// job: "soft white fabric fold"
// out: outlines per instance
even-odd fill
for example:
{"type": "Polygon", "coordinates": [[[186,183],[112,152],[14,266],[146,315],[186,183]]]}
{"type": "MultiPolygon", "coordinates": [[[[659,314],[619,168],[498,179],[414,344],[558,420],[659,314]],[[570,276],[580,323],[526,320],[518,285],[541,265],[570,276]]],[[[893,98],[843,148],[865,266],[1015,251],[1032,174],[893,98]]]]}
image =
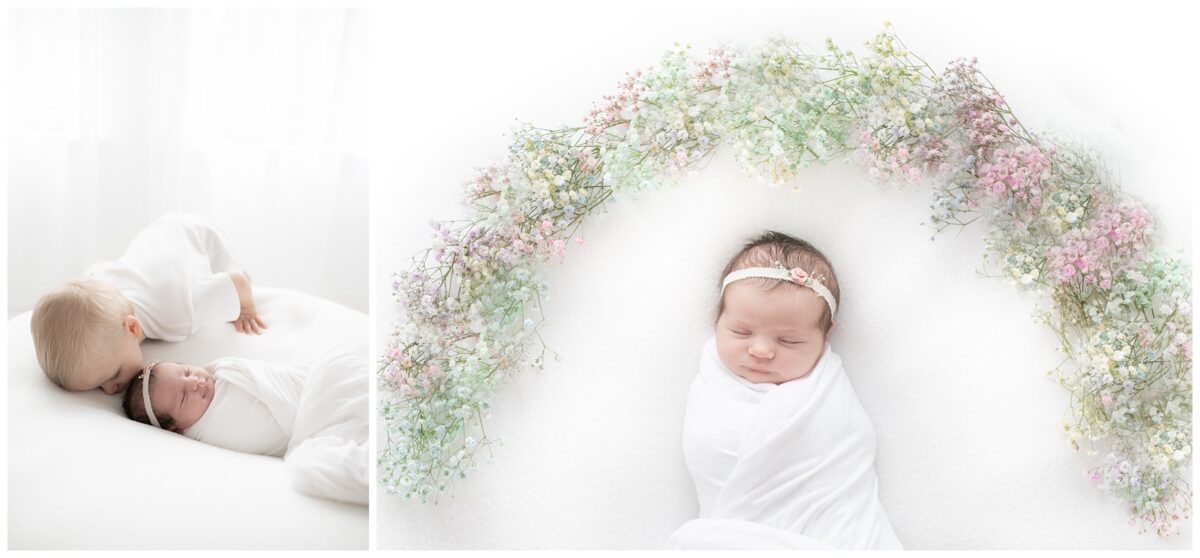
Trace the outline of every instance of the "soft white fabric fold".
{"type": "Polygon", "coordinates": [[[875,443],[873,426],[859,402],[840,359],[828,344],[810,376],[779,385],[753,384],[733,374],[720,362],[714,337],[702,349],[699,372],[689,391],[683,438],[685,462],[695,481],[701,517],[685,524],[670,537],[669,547],[681,549],[779,549],[783,548],[902,549],[878,497],[878,482],[874,471],[875,443]]]}
{"type": "Polygon", "coordinates": [[[301,402],[285,461],[297,491],[315,496],[358,504],[367,504],[369,495],[368,398],[367,364],[361,355],[342,350],[332,350],[315,362],[301,397],[301,402]]]}

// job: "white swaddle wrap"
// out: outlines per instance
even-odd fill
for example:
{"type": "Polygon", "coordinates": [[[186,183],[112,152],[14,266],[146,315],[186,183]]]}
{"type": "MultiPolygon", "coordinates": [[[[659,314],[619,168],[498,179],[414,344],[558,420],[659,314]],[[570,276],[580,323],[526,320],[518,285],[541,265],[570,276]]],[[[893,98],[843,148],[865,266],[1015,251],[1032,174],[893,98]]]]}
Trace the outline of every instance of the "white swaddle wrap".
{"type": "Polygon", "coordinates": [[[213,398],[207,410],[184,434],[189,437],[208,444],[240,452],[280,457],[286,453],[308,370],[307,366],[224,357],[204,366],[216,377],[213,398]]]}
{"type": "Polygon", "coordinates": [[[368,387],[367,366],[362,356],[336,348],[310,362],[299,364],[278,363],[235,358],[219,359],[205,366],[217,378],[213,399],[205,413],[183,434],[201,442],[236,451],[284,458],[296,490],[313,496],[366,505],[368,497],[368,387]]]}
{"type": "Polygon", "coordinates": [[[878,497],[878,482],[874,470],[875,448],[874,430],[842,366],[841,360],[828,344],[813,371],[807,377],[780,384],[754,384],[733,374],[720,361],[714,336],[702,349],[699,371],[689,390],[683,440],[685,462],[695,481],[701,516],[681,526],[669,539],[669,547],[681,549],[902,549],[878,497]]]}

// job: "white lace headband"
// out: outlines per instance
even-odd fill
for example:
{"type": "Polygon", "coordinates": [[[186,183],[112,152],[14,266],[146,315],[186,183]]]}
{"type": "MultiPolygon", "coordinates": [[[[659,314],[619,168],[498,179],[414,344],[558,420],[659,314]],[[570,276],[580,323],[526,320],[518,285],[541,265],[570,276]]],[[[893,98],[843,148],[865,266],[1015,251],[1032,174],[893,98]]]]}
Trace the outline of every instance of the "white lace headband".
{"type": "Polygon", "coordinates": [[[722,294],[727,286],[734,281],[749,278],[765,278],[791,282],[811,289],[824,299],[831,311],[831,316],[835,315],[837,310],[837,304],[831,292],[821,283],[822,277],[811,275],[799,268],[786,269],[781,263],[775,262],[779,267],[772,268],[760,267],[747,268],[732,272],[725,277],[722,286],[722,294]]]}
{"type": "Polygon", "coordinates": [[[157,428],[161,428],[152,408],[150,397],[150,390],[149,386],[151,373],[154,366],[161,361],[152,361],[144,367],[141,374],[142,386],[142,392],[144,405],[151,424],[157,428]]]}

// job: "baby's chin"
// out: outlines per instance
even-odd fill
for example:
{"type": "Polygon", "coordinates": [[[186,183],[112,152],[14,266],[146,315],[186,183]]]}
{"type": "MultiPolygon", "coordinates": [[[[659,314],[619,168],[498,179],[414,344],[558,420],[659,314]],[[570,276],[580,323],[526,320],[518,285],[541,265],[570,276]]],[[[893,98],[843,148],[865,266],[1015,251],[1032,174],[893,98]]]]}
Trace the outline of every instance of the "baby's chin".
{"type": "Polygon", "coordinates": [[[744,373],[734,372],[740,377],[754,384],[773,384],[777,385],[783,383],[785,380],[774,374],[744,373]]]}

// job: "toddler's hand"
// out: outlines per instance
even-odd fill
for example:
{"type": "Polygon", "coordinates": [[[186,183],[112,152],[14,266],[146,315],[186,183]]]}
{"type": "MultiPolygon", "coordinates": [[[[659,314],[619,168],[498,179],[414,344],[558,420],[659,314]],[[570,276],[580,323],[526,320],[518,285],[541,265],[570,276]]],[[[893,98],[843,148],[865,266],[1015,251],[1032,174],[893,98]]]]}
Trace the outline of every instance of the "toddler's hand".
{"type": "Polygon", "coordinates": [[[249,306],[243,306],[237,319],[233,322],[237,331],[248,334],[252,333],[261,335],[263,330],[267,328],[267,324],[257,315],[254,305],[249,306]]]}
{"type": "Polygon", "coordinates": [[[233,322],[237,331],[247,334],[261,334],[267,325],[257,314],[252,294],[249,278],[242,273],[234,271],[228,273],[233,282],[238,295],[240,306],[240,314],[233,322]]]}

